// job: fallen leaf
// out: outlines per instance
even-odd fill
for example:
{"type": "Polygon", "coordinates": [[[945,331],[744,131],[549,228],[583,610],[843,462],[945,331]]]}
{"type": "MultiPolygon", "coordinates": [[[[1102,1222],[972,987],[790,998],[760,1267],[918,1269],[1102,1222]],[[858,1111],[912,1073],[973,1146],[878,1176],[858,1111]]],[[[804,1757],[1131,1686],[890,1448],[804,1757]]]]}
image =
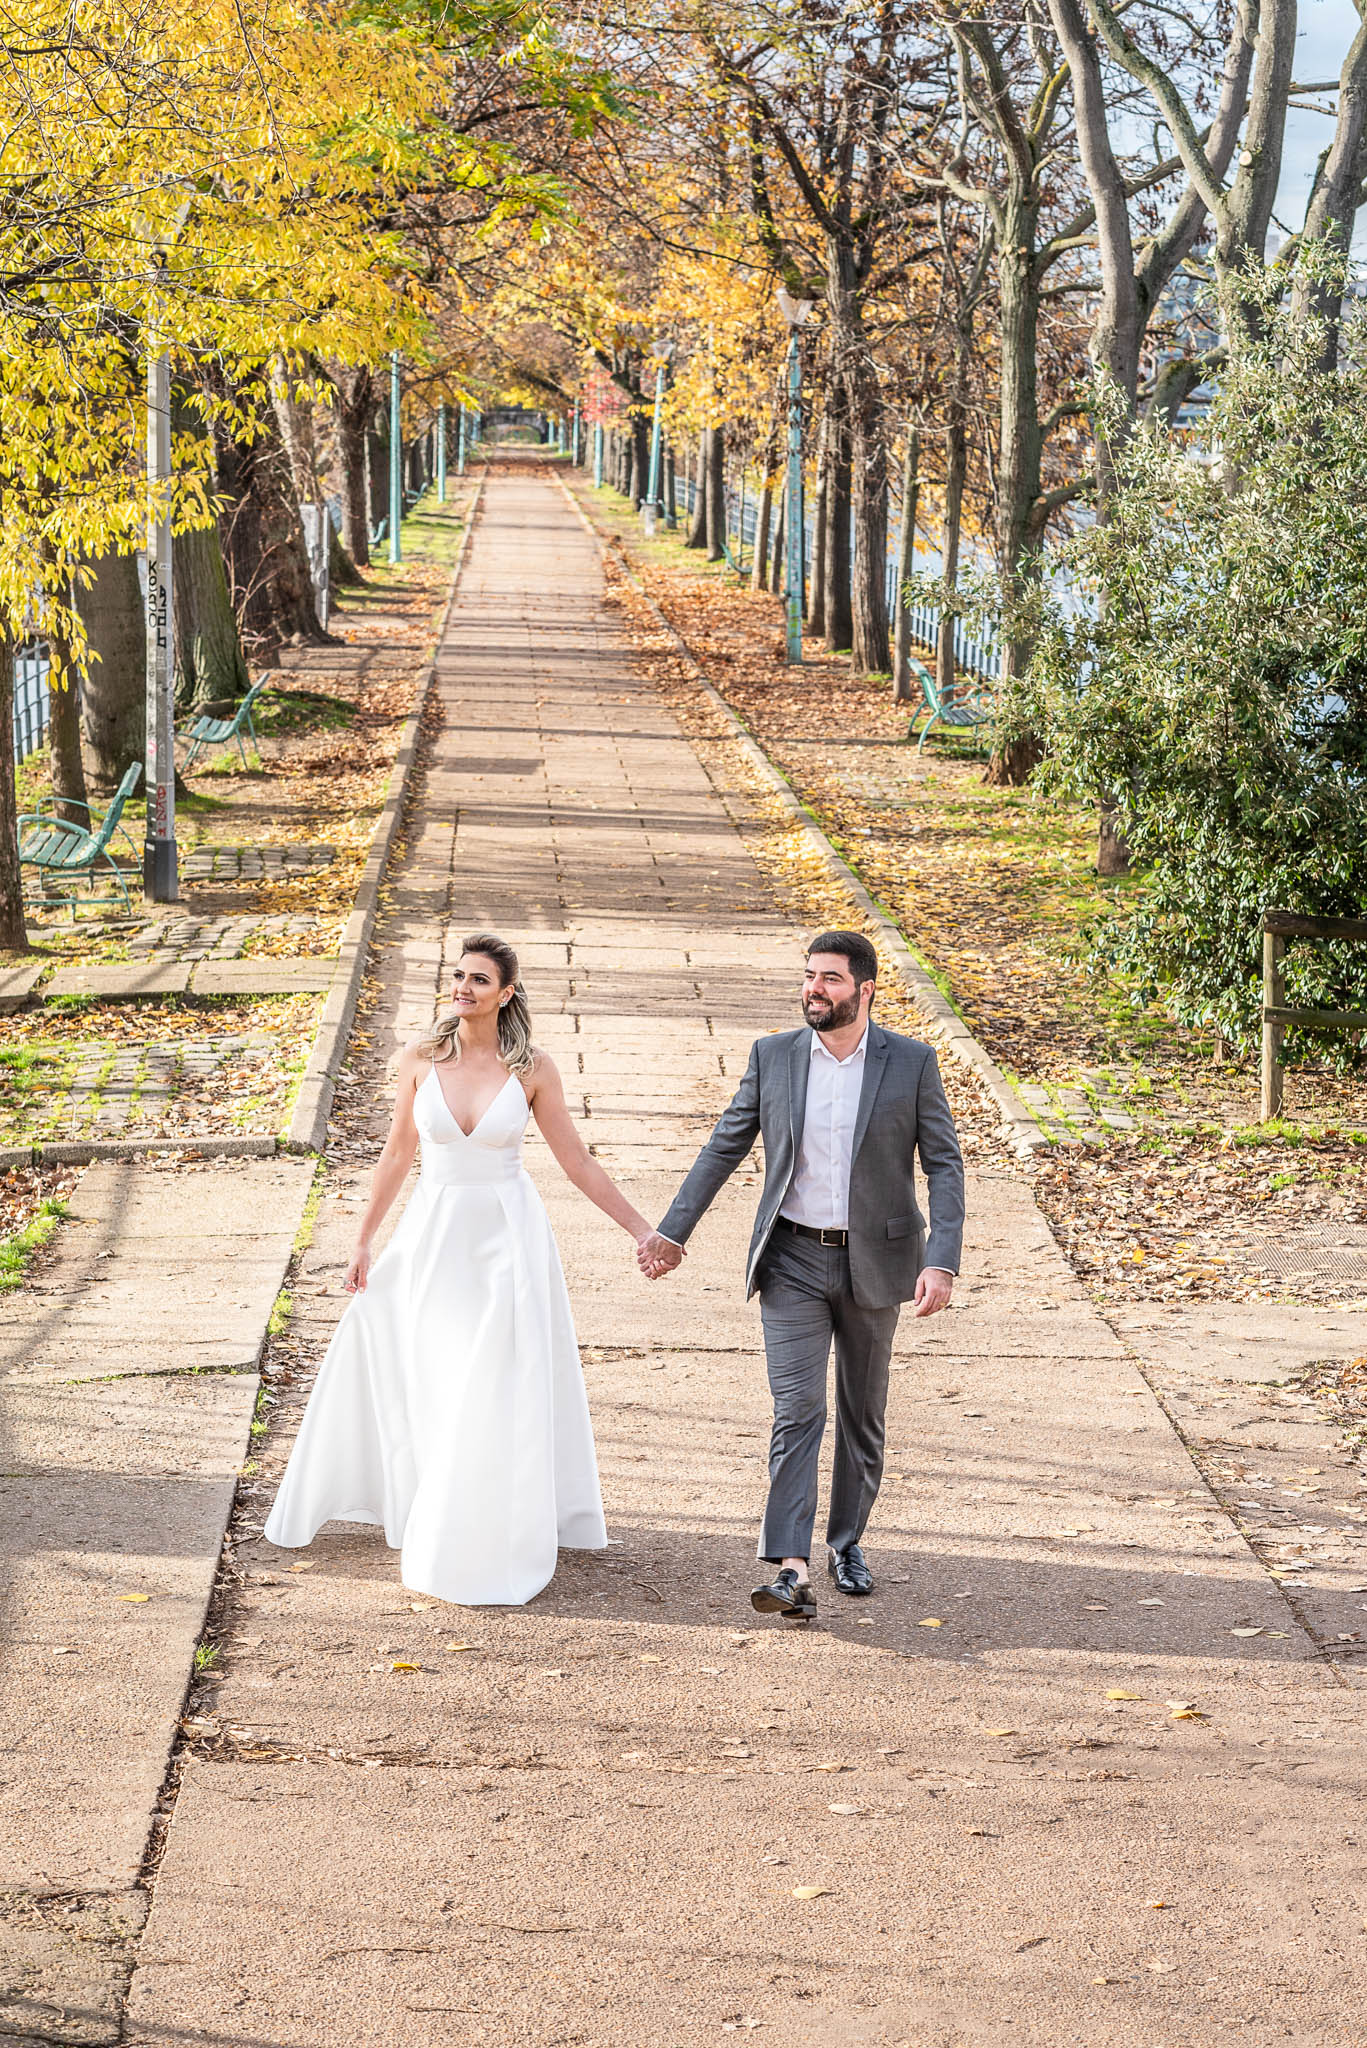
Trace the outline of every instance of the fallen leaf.
{"type": "Polygon", "coordinates": [[[1198,1720],[1208,1718],[1202,1711],[1190,1706],[1173,1709],[1170,1714],[1170,1718],[1177,1720],[1198,1720]]]}
{"type": "Polygon", "coordinates": [[[288,1572],[296,1574],[310,1571],[315,1567],[311,1561],[299,1561],[286,1568],[288,1572]]]}
{"type": "Polygon", "coordinates": [[[140,1604],[148,1602],[152,1596],[145,1593],[127,1593],[118,1597],[121,1601],[129,1603],[140,1604]]]}
{"type": "Polygon", "coordinates": [[[858,1805],[847,1803],[831,1803],[827,1809],[833,1814],[850,1816],[862,1814],[867,1810],[858,1805]]]}
{"type": "Polygon", "coordinates": [[[660,1664],[664,1662],[663,1656],[652,1653],[647,1653],[640,1656],[639,1661],[646,1663],[660,1664]]]}
{"type": "Polygon", "coordinates": [[[943,1620],[936,1618],[926,1618],[919,1621],[917,1626],[924,1628],[938,1628],[944,1625],[943,1620]]]}
{"type": "Polygon", "coordinates": [[[815,1764],[814,1769],[820,1772],[837,1773],[846,1771],[853,1767],[841,1761],[820,1761],[815,1764]]]}
{"type": "Polygon", "coordinates": [[[436,1602],[410,1602],[409,1607],[410,1611],[417,1613],[429,1611],[435,1607],[436,1602]]]}
{"type": "Polygon", "coordinates": [[[1107,1692],[1106,1698],[1111,1701],[1141,1701],[1145,1696],[1139,1695],[1120,1689],[1112,1689],[1107,1692]]]}
{"type": "Polygon", "coordinates": [[[419,1672],[422,1667],[415,1663],[404,1660],[393,1660],[390,1665],[390,1671],[398,1673],[410,1673],[419,1672]]]}
{"type": "Polygon", "coordinates": [[[1265,1632],[1263,1628],[1255,1626],[1253,1627],[1240,1627],[1232,1628],[1229,1632],[1233,1637],[1246,1638],[1257,1637],[1265,1632]]]}
{"type": "Polygon", "coordinates": [[[443,1647],[449,1653],[456,1653],[477,1651],[483,1646],[473,1643],[461,1642],[447,1644],[443,1647]]]}
{"type": "Polygon", "coordinates": [[[1157,1606],[1165,1604],[1164,1599],[1157,1597],[1150,1597],[1141,1600],[1137,1603],[1141,1606],[1157,1606]]]}
{"type": "Polygon", "coordinates": [[[1021,1952],[1049,1942],[1050,1937],[1041,1935],[1027,1938],[1016,1945],[1016,1952],[1021,1952]]]}
{"type": "Polygon", "coordinates": [[[1158,1900],[1150,1900],[1146,1902],[1149,1908],[1155,1910],[1172,1910],[1166,1901],[1160,1899],[1158,1900]]]}
{"type": "Polygon", "coordinates": [[[822,1896],[831,1895],[831,1889],[823,1886],[799,1886],[793,1888],[791,1894],[795,1899],[803,1901],[813,1900],[822,1896]]]}
{"type": "Polygon", "coordinates": [[[991,1737],[1008,1737],[1016,1734],[1018,1730],[1013,1727],[985,1729],[985,1734],[991,1737]]]}
{"type": "Polygon", "coordinates": [[[71,1646],[54,1646],[52,1654],[59,1656],[64,1656],[78,1654],[77,1648],[71,1646]]]}

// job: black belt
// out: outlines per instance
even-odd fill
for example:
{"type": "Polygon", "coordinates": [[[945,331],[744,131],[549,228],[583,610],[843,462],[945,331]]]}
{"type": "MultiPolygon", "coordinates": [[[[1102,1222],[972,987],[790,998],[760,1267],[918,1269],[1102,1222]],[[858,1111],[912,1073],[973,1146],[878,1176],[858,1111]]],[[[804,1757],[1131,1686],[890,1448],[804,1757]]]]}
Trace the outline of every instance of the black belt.
{"type": "Polygon", "coordinates": [[[849,1233],[847,1229],[828,1228],[808,1226],[780,1215],[776,1224],[799,1236],[813,1240],[825,1246],[843,1248],[848,1245],[849,1233]]]}

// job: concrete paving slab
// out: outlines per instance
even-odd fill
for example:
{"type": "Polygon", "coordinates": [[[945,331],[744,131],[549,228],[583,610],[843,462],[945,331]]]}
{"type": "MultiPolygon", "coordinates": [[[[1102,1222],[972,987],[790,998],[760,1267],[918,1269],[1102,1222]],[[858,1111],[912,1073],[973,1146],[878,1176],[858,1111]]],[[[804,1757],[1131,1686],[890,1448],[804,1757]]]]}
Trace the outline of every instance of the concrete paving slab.
{"type": "Polygon", "coordinates": [[[116,1001],[147,995],[184,994],[190,986],[191,965],[187,963],[161,963],[148,960],[123,963],[75,963],[59,967],[45,986],[43,999],[82,994],[89,994],[116,1001]]]}
{"type": "Polygon", "coordinates": [[[218,995],[261,996],[288,993],[325,992],[331,988],[336,971],[336,962],[326,957],[202,961],[195,968],[190,985],[196,995],[218,995]]]}
{"type": "Polygon", "coordinates": [[[0,1014],[10,1014],[22,1008],[46,970],[47,962],[40,959],[38,962],[0,968],[0,1014]]]}

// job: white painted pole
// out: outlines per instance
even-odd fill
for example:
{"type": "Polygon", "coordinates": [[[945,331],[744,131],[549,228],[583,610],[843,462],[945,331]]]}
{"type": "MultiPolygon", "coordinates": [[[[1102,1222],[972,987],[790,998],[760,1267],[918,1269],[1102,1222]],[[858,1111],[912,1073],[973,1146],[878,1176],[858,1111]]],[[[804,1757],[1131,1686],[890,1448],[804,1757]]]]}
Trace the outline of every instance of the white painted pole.
{"type": "Polygon", "coordinates": [[[149,501],[146,642],[146,691],[144,893],[148,902],[167,903],[178,901],[178,873],[175,816],[173,604],[172,534],[169,495],[171,473],[170,368],[168,356],[154,347],[149,354],[147,376],[147,476],[149,501]]]}

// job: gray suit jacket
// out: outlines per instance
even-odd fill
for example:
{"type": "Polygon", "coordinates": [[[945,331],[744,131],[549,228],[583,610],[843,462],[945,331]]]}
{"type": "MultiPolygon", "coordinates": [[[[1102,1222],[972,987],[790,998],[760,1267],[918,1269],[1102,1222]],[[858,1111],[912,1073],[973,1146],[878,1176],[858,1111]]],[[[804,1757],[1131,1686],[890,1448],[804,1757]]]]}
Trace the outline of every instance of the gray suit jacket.
{"type": "MultiPolygon", "coordinates": [[[[964,1214],[964,1177],[961,1153],[934,1052],[929,1045],[884,1029],[870,1020],[853,1146],[849,1212],[849,1256],[854,1299],[863,1308],[887,1307],[911,1298],[923,1264],[958,1272],[964,1214]],[[926,1179],[930,1211],[929,1230],[916,1200],[913,1161],[918,1150],[926,1179]]],[[[747,1261],[747,1296],[756,1291],[756,1269],[770,1238],[794,1176],[803,1129],[810,1060],[810,1031],[805,1027],[756,1040],[744,1077],[658,1228],[666,1236],[683,1244],[727,1178],[748,1155],[758,1134],[764,1141],[765,1181],[747,1261]]]]}

